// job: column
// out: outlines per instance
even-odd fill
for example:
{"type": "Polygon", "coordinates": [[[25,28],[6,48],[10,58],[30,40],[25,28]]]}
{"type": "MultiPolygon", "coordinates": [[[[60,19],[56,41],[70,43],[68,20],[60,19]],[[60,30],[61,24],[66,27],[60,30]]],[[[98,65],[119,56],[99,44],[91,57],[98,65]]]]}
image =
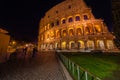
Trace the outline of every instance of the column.
{"type": "Polygon", "coordinates": [[[109,49],[107,47],[107,41],[105,36],[103,40],[104,41],[104,45],[105,49],[109,49]]]}
{"type": "Polygon", "coordinates": [[[84,41],[85,50],[87,50],[88,49],[87,44],[87,40],[84,41]]]}
{"type": "Polygon", "coordinates": [[[97,45],[97,41],[95,37],[94,42],[94,50],[98,49],[97,45]]]}

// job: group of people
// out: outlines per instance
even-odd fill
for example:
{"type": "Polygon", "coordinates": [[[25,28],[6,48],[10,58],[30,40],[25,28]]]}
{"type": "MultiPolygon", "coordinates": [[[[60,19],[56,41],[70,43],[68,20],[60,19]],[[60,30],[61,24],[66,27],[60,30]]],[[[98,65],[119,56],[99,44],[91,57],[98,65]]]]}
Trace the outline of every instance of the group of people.
{"type": "Polygon", "coordinates": [[[35,47],[25,47],[23,50],[24,56],[26,57],[30,57],[30,55],[33,59],[36,55],[37,53],[37,48],[35,47]]]}
{"type": "Polygon", "coordinates": [[[37,54],[37,47],[29,46],[25,46],[25,47],[17,50],[18,56],[24,57],[24,59],[30,58],[34,58],[37,54]]]}

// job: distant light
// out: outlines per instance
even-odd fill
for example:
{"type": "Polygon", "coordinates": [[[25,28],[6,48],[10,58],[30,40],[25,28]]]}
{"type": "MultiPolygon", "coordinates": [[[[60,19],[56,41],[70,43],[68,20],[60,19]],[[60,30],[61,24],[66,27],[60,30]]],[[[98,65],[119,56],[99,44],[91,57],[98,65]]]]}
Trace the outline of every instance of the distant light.
{"type": "Polygon", "coordinates": [[[27,47],[28,47],[28,44],[24,45],[27,47]]]}

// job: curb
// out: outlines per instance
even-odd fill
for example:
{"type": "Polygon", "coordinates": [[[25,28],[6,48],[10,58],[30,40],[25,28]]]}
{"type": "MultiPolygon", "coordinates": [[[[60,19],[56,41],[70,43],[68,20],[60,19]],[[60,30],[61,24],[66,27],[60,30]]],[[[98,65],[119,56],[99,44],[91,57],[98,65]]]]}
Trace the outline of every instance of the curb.
{"type": "Polygon", "coordinates": [[[57,57],[58,61],[60,65],[60,70],[62,73],[65,80],[73,80],[73,79],[66,68],[63,64],[58,57],[57,55],[57,57]]]}

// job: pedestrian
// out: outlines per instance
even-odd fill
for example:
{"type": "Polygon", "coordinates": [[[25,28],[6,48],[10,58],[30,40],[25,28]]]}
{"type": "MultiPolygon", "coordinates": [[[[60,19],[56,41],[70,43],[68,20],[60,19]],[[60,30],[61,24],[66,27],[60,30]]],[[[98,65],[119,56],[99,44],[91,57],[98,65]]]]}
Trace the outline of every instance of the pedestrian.
{"type": "Polygon", "coordinates": [[[32,59],[33,58],[36,56],[37,52],[37,48],[35,46],[33,49],[32,59]]]}
{"type": "Polygon", "coordinates": [[[23,54],[24,58],[25,59],[27,51],[27,47],[23,48],[23,53],[24,55],[23,54]]]}

